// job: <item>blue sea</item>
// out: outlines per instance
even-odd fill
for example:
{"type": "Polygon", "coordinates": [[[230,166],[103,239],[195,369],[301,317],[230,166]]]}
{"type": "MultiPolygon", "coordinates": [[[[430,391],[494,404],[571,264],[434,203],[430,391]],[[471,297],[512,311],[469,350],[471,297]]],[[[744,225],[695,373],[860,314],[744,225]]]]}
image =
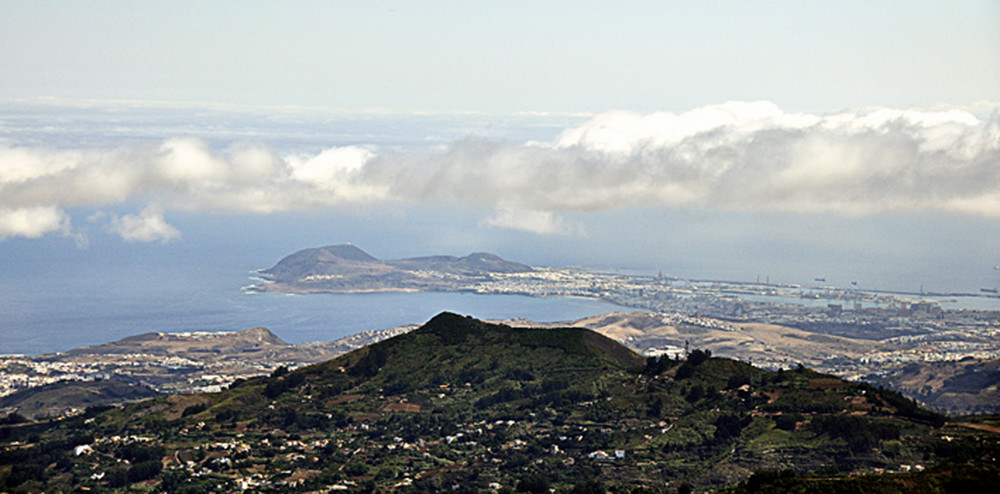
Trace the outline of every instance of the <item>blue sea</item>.
{"type": "MultiPolygon", "coordinates": [[[[441,253],[430,241],[424,245],[401,244],[398,237],[374,235],[365,225],[351,225],[341,216],[311,217],[216,217],[206,220],[191,216],[174,216],[173,221],[185,232],[182,240],[166,243],[129,243],[112,236],[92,232],[88,246],[77,246],[71,238],[51,237],[40,239],[9,238],[0,243],[0,354],[35,354],[56,352],[107,342],[147,332],[237,331],[263,325],[289,343],[329,341],[361,331],[425,322],[439,312],[448,311],[487,319],[525,318],[541,322],[564,321],[615,311],[632,310],[603,302],[572,298],[539,298],[446,293],[317,294],[313,295],[249,294],[240,289],[254,282],[255,271],[273,266],[282,257],[302,248],[338,243],[369,235],[360,246],[382,259],[441,253]]],[[[977,297],[946,297],[941,300],[943,308],[1000,309],[1000,299],[977,297]]],[[[744,261],[734,257],[729,266],[718,268],[705,262],[688,268],[692,274],[708,273],[724,280],[727,274],[737,273],[744,261]]],[[[969,292],[992,281],[998,271],[990,270],[985,278],[962,283],[969,292]]],[[[508,246],[506,257],[535,264],[528,249],[521,256],[508,246]]],[[[895,286],[920,288],[915,282],[895,286]]],[[[464,251],[443,251],[448,254],[465,255],[464,251]]],[[[786,281],[806,280],[804,274],[786,281]]]]}
{"type": "Polygon", "coordinates": [[[253,270],[272,266],[280,257],[265,258],[251,248],[194,252],[178,245],[161,247],[129,246],[113,249],[45,248],[52,243],[14,240],[3,246],[0,267],[0,354],[35,354],[57,352],[121,339],[127,336],[149,332],[236,331],[264,325],[288,343],[328,341],[362,331],[425,322],[439,312],[449,311],[481,318],[501,318],[522,317],[537,321],[562,321],[618,310],[623,308],[598,301],[570,298],[541,299],[519,296],[491,296],[456,293],[408,293],[295,295],[246,293],[240,288],[252,283],[253,270]]]}
{"type": "MultiPolygon", "coordinates": [[[[274,231],[274,222],[246,223],[238,236],[206,234],[209,225],[185,224],[191,236],[182,241],[165,244],[131,244],[106,236],[93,236],[91,244],[83,249],[68,239],[8,239],[0,244],[0,354],[34,354],[58,352],[149,332],[234,331],[265,326],[289,343],[328,341],[362,331],[424,322],[444,310],[486,319],[523,318],[541,322],[566,321],[609,312],[633,310],[604,302],[574,298],[538,298],[457,293],[401,293],[296,295],[247,293],[240,288],[255,282],[255,270],[267,268],[299,248],[324,244],[306,233],[300,239],[291,234],[293,229],[306,230],[302,223],[287,223],[289,231],[274,231]]],[[[944,297],[939,300],[945,308],[972,308],[1000,310],[1000,299],[979,297],[944,297]]],[[[809,303],[814,301],[787,298],[783,303],[809,303]]]]}

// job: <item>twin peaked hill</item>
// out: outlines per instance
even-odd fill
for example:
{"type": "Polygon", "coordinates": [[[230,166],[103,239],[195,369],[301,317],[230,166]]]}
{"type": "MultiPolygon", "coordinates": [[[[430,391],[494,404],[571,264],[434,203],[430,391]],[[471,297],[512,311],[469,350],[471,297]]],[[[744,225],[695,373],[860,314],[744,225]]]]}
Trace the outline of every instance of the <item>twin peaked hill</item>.
{"type": "Polygon", "coordinates": [[[467,288],[470,282],[480,280],[491,273],[512,273],[533,271],[531,267],[521,264],[507,261],[493,254],[485,253],[474,253],[464,257],[444,256],[432,256],[395,260],[379,260],[353,245],[343,244],[299,251],[283,258],[272,268],[259,272],[272,283],[256,287],[257,290],[296,293],[377,291],[455,291],[467,288]]]}
{"type": "MultiPolygon", "coordinates": [[[[696,350],[685,360],[646,360],[614,341],[585,329],[519,329],[443,312],[418,329],[319,364],[241,382],[218,394],[173,395],[39,427],[18,426],[0,430],[9,443],[0,457],[0,481],[7,489],[28,491],[121,488],[135,482],[150,490],[180,491],[204,488],[236,491],[243,487],[316,491],[342,488],[437,492],[454,488],[470,491],[494,491],[496,485],[524,490],[674,492],[686,481],[697,489],[731,487],[760,471],[791,468],[798,472],[824,472],[824,481],[857,489],[867,478],[840,474],[902,469],[902,465],[927,467],[926,475],[878,484],[880,492],[899,492],[931,482],[948,484],[956,476],[995,479],[1000,449],[995,433],[952,424],[897,394],[803,369],[771,372],[696,350]],[[73,456],[72,445],[88,444],[98,454],[73,456]],[[112,436],[142,438],[132,445],[105,440],[112,436]],[[951,462],[963,462],[961,470],[933,466],[951,462]]],[[[759,486],[765,481],[800,482],[796,475],[762,476],[740,488],[759,486]]]]}

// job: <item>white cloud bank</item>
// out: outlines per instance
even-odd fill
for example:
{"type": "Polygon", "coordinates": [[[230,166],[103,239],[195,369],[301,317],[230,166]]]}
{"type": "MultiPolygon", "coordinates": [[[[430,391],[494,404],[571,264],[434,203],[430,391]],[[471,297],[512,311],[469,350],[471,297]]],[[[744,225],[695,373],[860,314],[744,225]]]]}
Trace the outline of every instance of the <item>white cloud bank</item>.
{"type": "Polygon", "coordinates": [[[787,113],[769,102],[734,102],[678,113],[606,112],[546,143],[505,143],[473,139],[457,141],[446,149],[384,155],[360,146],[335,147],[313,156],[280,156],[264,145],[241,145],[220,151],[195,138],[175,138],[144,148],[56,151],[43,148],[0,144],[0,239],[13,236],[36,237],[51,232],[68,232],[72,229],[65,208],[83,206],[100,208],[134,200],[159,205],[135,215],[110,216],[107,229],[131,241],[166,241],[180,236],[165,220],[164,211],[229,211],[255,213],[394,203],[444,203],[491,208],[496,212],[481,222],[484,226],[519,229],[540,234],[578,234],[583,229],[563,219],[561,213],[597,211],[623,207],[703,207],[731,210],[813,212],[860,215],[884,212],[942,211],[1000,217],[1000,116],[983,120],[962,109],[916,111],[879,108],[828,115],[787,113]]]}

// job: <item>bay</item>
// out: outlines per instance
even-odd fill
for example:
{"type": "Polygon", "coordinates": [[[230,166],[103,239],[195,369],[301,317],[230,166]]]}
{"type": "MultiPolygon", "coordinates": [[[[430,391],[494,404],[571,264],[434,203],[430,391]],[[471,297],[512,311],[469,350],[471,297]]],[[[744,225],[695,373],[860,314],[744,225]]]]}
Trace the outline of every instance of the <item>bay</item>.
{"type": "Polygon", "coordinates": [[[254,269],[274,263],[258,253],[225,251],[194,256],[175,246],[135,251],[127,246],[109,250],[102,249],[60,250],[57,256],[46,256],[44,244],[36,243],[29,249],[19,249],[16,240],[5,245],[0,272],[0,354],[34,354],[58,352],[149,332],[236,331],[263,325],[289,343],[328,341],[362,331],[424,322],[443,310],[485,319],[525,318],[541,322],[570,320],[626,308],[598,301],[572,298],[535,298],[507,295],[480,295],[468,293],[386,293],[297,295],[244,293],[239,287],[250,284],[254,269]]]}

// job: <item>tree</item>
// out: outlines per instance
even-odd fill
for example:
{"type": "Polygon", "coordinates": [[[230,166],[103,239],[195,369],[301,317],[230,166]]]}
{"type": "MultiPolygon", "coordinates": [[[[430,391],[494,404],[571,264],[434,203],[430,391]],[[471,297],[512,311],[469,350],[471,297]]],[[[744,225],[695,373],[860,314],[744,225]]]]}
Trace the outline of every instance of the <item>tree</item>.
{"type": "Polygon", "coordinates": [[[0,420],[0,425],[7,425],[18,424],[23,423],[28,421],[28,419],[22,415],[16,412],[12,412],[5,417],[0,420]]]}
{"type": "Polygon", "coordinates": [[[526,492],[536,494],[548,494],[550,486],[548,480],[543,476],[536,474],[530,474],[519,481],[516,488],[517,492],[526,492]]]}
{"type": "Polygon", "coordinates": [[[603,483],[596,479],[592,479],[585,482],[575,484],[570,492],[572,494],[603,494],[608,491],[603,484],[603,483]]]}
{"type": "Polygon", "coordinates": [[[742,418],[736,415],[727,414],[719,416],[714,423],[716,427],[714,436],[716,441],[725,441],[733,437],[737,437],[742,433],[742,429],[751,421],[749,415],[742,418]]]}
{"type": "Polygon", "coordinates": [[[703,398],[705,394],[705,391],[701,384],[694,384],[684,398],[690,403],[694,403],[703,398]]]}
{"type": "Polygon", "coordinates": [[[702,363],[708,360],[711,356],[711,350],[704,350],[696,349],[690,353],[687,359],[687,362],[696,367],[702,363]]]}
{"type": "Polygon", "coordinates": [[[688,362],[684,362],[677,370],[675,373],[674,378],[678,380],[684,379],[688,378],[692,376],[694,372],[694,366],[688,362]]]}
{"type": "Polygon", "coordinates": [[[804,417],[800,414],[796,413],[791,413],[789,414],[784,414],[775,416],[774,421],[777,428],[782,430],[789,431],[795,430],[797,423],[803,421],[804,417]]]}
{"type": "Polygon", "coordinates": [[[136,483],[156,477],[162,470],[162,462],[158,459],[154,460],[144,461],[133,465],[127,472],[127,478],[130,483],[136,483]]]}

